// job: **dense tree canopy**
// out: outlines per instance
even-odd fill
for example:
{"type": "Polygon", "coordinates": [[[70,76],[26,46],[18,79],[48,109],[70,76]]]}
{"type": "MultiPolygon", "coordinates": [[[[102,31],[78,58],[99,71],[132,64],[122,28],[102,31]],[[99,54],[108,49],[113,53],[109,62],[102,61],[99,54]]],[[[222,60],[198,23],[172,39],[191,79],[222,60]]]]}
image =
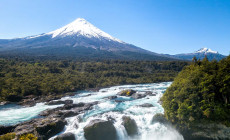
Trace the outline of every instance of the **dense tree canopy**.
{"type": "Polygon", "coordinates": [[[119,60],[86,62],[79,62],[67,60],[58,61],[52,60],[38,61],[40,60],[33,61],[29,61],[13,59],[0,59],[0,100],[7,100],[8,95],[17,95],[21,96],[32,95],[39,95],[56,94],[90,88],[102,87],[115,85],[126,84],[147,83],[167,81],[172,81],[179,71],[181,71],[184,66],[189,64],[188,62],[176,61],[157,62],[151,61],[123,61],[119,60]]]}
{"type": "Polygon", "coordinates": [[[172,84],[167,90],[163,96],[163,106],[165,110],[165,114],[167,118],[174,123],[185,124],[193,124],[197,122],[218,122],[230,126],[230,64],[230,55],[228,57],[218,62],[216,61],[208,61],[207,57],[201,61],[194,58],[193,62],[190,66],[186,66],[178,75],[174,80],[172,84]]]}

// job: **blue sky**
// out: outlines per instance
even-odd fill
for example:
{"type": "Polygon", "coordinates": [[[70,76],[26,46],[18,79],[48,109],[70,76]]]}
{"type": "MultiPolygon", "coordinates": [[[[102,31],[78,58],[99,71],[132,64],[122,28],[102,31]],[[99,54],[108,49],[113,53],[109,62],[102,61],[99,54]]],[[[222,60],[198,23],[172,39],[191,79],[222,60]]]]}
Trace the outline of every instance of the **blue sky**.
{"type": "Polygon", "coordinates": [[[0,0],[0,39],[21,37],[49,32],[65,25],[80,17],[84,18],[102,30],[119,39],[124,41],[154,52],[172,54],[193,52],[203,47],[207,47],[217,51],[223,54],[228,55],[230,51],[230,0],[0,0]]]}

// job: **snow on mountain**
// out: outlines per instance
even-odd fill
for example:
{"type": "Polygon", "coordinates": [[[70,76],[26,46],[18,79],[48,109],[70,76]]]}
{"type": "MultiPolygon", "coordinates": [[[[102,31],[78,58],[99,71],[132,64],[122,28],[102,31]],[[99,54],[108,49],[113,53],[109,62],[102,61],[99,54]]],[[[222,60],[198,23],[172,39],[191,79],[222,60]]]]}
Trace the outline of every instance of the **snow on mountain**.
{"type": "Polygon", "coordinates": [[[205,54],[210,53],[217,54],[219,52],[215,51],[214,51],[208,48],[202,48],[197,51],[193,53],[204,53],[205,54]]]}
{"type": "Polygon", "coordinates": [[[14,55],[12,56],[18,55],[41,56],[45,56],[66,57],[84,59],[113,59],[148,60],[174,60],[174,58],[169,57],[162,55],[143,49],[131,44],[127,43],[115,38],[101,30],[82,18],[79,18],[74,21],[56,30],[38,35],[30,36],[21,38],[9,39],[0,39],[0,55],[7,55],[5,56],[14,55]]]}
{"type": "Polygon", "coordinates": [[[208,48],[203,48],[199,49],[200,50],[193,52],[195,53],[185,53],[174,55],[174,57],[181,59],[188,60],[192,60],[194,56],[195,57],[198,59],[202,59],[201,60],[206,56],[209,60],[213,60],[214,59],[219,61],[220,60],[226,57],[226,56],[223,55],[218,53],[217,51],[214,51],[208,48]]]}
{"type": "Polygon", "coordinates": [[[83,18],[79,18],[77,19],[71,23],[61,28],[51,32],[47,33],[47,35],[52,35],[52,38],[62,37],[71,36],[79,36],[81,35],[90,38],[94,37],[95,38],[101,39],[103,38],[114,41],[121,43],[125,43],[121,41],[120,40],[115,38],[99,29],[84,19],[83,18]]]}

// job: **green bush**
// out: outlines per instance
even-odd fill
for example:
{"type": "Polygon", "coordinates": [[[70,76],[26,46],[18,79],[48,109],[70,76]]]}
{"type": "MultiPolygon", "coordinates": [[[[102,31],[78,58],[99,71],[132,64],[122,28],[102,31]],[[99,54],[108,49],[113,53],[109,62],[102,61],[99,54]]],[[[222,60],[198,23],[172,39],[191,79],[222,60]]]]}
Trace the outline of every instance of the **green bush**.
{"type": "Polygon", "coordinates": [[[0,140],[11,140],[15,138],[16,134],[14,133],[7,133],[7,134],[0,136],[0,140]]]}
{"type": "Polygon", "coordinates": [[[20,136],[19,140],[37,140],[38,138],[34,136],[34,135],[29,133],[29,134],[24,135],[20,136]]]}

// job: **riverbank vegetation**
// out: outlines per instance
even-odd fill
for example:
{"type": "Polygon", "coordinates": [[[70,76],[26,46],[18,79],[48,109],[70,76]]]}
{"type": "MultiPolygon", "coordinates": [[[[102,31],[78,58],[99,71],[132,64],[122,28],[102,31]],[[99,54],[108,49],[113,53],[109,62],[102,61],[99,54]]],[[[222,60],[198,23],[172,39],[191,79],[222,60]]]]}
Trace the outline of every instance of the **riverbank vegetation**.
{"type": "Polygon", "coordinates": [[[228,57],[218,62],[216,61],[208,61],[207,57],[201,61],[194,58],[193,63],[182,70],[174,80],[172,84],[167,90],[163,96],[163,105],[165,112],[166,118],[175,124],[179,124],[181,126],[188,126],[193,124],[210,123],[220,123],[230,127],[230,64],[230,55],[228,57]]]}
{"type": "Polygon", "coordinates": [[[41,61],[37,60],[29,61],[13,59],[0,59],[0,100],[10,100],[14,95],[22,97],[29,95],[36,95],[36,96],[52,94],[61,94],[61,93],[91,88],[103,87],[108,86],[126,84],[148,83],[168,81],[172,81],[179,71],[181,71],[183,67],[189,64],[189,62],[177,61],[129,61],[115,60],[94,62],[80,61],[61,60],[57,61],[53,60],[46,60],[41,61]]]}

